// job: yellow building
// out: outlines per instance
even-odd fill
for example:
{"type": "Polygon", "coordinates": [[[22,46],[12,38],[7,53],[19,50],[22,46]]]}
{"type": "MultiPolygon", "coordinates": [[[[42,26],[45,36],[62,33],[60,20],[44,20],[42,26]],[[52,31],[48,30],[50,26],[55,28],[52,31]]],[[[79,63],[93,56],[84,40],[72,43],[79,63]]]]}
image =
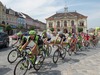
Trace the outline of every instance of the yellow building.
{"type": "Polygon", "coordinates": [[[6,20],[6,8],[0,1],[0,31],[4,31],[3,30],[5,26],[6,20]]]}
{"type": "Polygon", "coordinates": [[[47,29],[54,28],[56,32],[57,31],[63,30],[61,31],[66,30],[69,32],[77,32],[78,30],[78,28],[82,28],[84,32],[85,30],[86,32],[87,26],[87,16],[85,16],[75,11],[76,12],[68,12],[68,8],[67,7],[63,8],[65,9],[65,11],[60,13],[57,13],[53,15],[46,19],[47,29]]]}

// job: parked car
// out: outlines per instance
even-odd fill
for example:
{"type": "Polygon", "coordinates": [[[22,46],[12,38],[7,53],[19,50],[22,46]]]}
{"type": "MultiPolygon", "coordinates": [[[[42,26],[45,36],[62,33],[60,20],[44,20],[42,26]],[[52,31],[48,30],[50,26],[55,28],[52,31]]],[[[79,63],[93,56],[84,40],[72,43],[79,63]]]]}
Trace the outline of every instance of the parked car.
{"type": "Polygon", "coordinates": [[[0,47],[9,47],[9,36],[4,32],[0,32],[0,47]]]}
{"type": "Polygon", "coordinates": [[[17,34],[15,34],[9,37],[13,38],[11,39],[13,40],[17,40],[18,37],[17,34]]]}

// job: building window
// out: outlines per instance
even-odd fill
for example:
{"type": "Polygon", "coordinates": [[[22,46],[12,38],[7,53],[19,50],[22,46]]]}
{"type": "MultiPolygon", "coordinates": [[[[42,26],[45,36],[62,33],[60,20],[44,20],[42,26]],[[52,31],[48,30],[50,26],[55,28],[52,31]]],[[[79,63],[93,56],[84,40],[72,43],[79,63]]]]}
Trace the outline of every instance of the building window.
{"type": "Polygon", "coordinates": [[[8,17],[5,19],[8,20],[8,17]]]}
{"type": "Polygon", "coordinates": [[[72,19],[71,23],[71,26],[74,26],[74,21],[72,19]]]}
{"type": "Polygon", "coordinates": [[[81,21],[80,24],[80,26],[84,26],[84,21],[81,21]]]}
{"type": "Polygon", "coordinates": [[[53,23],[51,22],[49,22],[49,27],[53,27],[53,23]]]}
{"type": "Polygon", "coordinates": [[[4,9],[1,10],[4,11],[4,9]]]}
{"type": "Polygon", "coordinates": [[[57,24],[57,27],[60,27],[60,22],[58,20],[57,24]]]}
{"type": "Polygon", "coordinates": [[[64,27],[67,27],[67,21],[64,21],[64,27]]]}

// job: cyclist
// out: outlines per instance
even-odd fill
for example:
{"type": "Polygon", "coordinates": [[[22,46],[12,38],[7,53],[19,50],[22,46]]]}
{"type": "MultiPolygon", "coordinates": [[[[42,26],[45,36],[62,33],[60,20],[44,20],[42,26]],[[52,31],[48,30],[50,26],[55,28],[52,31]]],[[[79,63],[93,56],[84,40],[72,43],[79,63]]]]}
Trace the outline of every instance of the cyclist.
{"type": "Polygon", "coordinates": [[[77,40],[75,33],[72,33],[72,36],[70,42],[70,46],[72,51],[76,52],[76,49],[75,51],[76,47],[76,38],[77,40]]]}
{"type": "Polygon", "coordinates": [[[67,30],[64,30],[64,35],[66,36],[66,40],[67,39],[69,35],[67,30]]]}
{"type": "Polygon", "coordinates": [[[81,48],[83,45],[82,41],[83,39],[81,34],[80,32],[77,36],[77,43],[79,44],[79,48],[81,48]]]}
{"type": "Polygon", "coordinates": [[[36,31],[32,30],[30,32],[29,30],[29,34],[30,36],[28,38],[26,43],[22,46],[21,50],[25,49],[28,44],[32,41],[34,42],[34,45],[31,50],[31,53],[28,53],[33,56],[34,55],[38,56],[37,57],[37,64],[40,58],[38,55],[39,51],[38,52],[39,46],[43,45],[43,42],[40,36],[36,34],[36,31]]]}
{"type": "Polygon", "coordinates": [[[45,29],[42,34],[43,39],[45,44],[49,45],[47,44],[49,44],[51,40],[51,36],[50,33],[48,33],[45,29]]]}
{"type": "Polygon", "coordinates": [[[88,29],[87,32],[84,36],[84,38],[85,46],[89,46],[90,44],[90,37],[88,33],[88,29]]]}
{"type": "Polygon", "coordinates": [[[91,36],[91,42],[94,43],[95,46],[97,43],[97,35],[95,33],[95,29],[94,32],[91,36]]]}
{"type": "Polygon", "coordinates": [[[62,46],[63,46],[63,42],[66,41],[66,37],[61,30],[57,35],[55,40],[54,43],[55,45],[58,39],[60,39],[60,41],[59,41],[62,46]]]}
{"type": "Polygon", "coordinates": [[[67,30],[64,30],[64,33],[66,37],[66,41],[65,42],[67,46],[68,44],[68,47],[71,45],[69,44],[71,39],[71,33],[69,31],[69,34],[67,30]]]}
{"type": "Polygon", "coordinates": [[[19,46],[21,46],[25,44],[27,40],[26,38],[21,31],[17,33],[17,37],[18,35],[17,40],[12,46],[18,43],[19,42],[20,43],[19,46]]]}

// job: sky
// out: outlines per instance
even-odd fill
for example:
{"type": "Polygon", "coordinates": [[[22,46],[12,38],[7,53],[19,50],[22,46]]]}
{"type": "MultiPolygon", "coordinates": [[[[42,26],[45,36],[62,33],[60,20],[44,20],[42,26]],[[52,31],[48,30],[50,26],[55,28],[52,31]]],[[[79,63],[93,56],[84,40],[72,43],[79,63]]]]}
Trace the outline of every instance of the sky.
{"type": "Polygon", "coordinates": [[[66,6],[68,7],[68,11],[71,12],[75,11],[75,10],[79,13],[84,14],[82,15],[88,16],[87,21],[88,19],[88,28],[93,28],[99,26],[100,26],[100,0],[0,0],[3,4],[4,5],[8,8],[10,8],[16,11],[25,13],[32,17],[32,18],[37,19],[41,21],[46,23],[46,20],[45,19],[53,15],[57,12],[59,12],[64,11],[64,7],[66,6]]]}

